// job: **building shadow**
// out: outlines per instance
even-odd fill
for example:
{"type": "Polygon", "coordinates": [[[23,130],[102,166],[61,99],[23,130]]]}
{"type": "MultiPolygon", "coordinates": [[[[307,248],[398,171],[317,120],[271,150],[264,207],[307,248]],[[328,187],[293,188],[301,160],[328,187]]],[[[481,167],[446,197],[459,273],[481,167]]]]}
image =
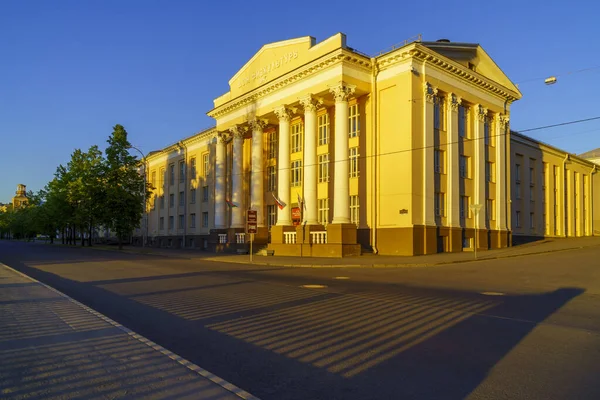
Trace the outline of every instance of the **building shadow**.
{"type": "Polygon", "coordinates": [[[359,282],[342,292],[303,289],[297,286],[258,281],[250,271],[236,277],[218,274],[179,277],[172,275],[150,280],[109,280],[80,283],[21,264],[17,266],[20,270],[65,292],[87,305],[263,399],[461,399],[466,397],[485,380],[492,368],[540,324],[567,303],[585,291],[578,288],[564,288],[541,294],[495,296],[473,292],[434,289],[403,285],[370,283],[361,288],[359,282]]]}

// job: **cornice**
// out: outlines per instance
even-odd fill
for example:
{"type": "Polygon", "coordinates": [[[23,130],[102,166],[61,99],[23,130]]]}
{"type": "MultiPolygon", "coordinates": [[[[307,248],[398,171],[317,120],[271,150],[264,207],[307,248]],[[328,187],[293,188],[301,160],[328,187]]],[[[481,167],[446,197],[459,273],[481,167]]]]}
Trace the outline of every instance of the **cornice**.
{"type": "Polygon", "coordinates": [[[286,86],[302,79],[313,75],[327,68],[340,63],[345,62],[371,73],[372,66],[369,58],[358,54],[346,49],[338,49],[326,55],[282,76],[222,105],[208,112],[207,115],[216,119],[234,110],[256,101],[286,86]]]}
{"type": "Polygon", "coordinates": [[[212,127],[205,130],[199,132],[191,136],[181,140],[166,147],[160,150],[155,151],[146,158],[148,162],[165,156],[174,151],[178,151],[180,148],[180,143],[182,143],[186,146],[190,146],[203,140],[211,138],[217,136],[217,131],[215,127],[212,127]]]}

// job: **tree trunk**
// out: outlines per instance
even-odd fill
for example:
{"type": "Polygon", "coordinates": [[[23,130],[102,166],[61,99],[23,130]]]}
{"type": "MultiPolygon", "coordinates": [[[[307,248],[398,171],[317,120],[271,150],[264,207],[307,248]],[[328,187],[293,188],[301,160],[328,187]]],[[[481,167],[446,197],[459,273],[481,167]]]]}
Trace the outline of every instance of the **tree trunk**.
{"type": "Polygon", "coordinates": [[[92,221],[90,221],[89,228],[89,242],[88,244],[90,248],[92,245],[92,240],[93,226],[92,221]]]}
{"type": "Polygon", "coordinates": [[[117,234],[118,240],[118,249],[121,250],[123,249],[122,236],[119,234],[117,234]]]}

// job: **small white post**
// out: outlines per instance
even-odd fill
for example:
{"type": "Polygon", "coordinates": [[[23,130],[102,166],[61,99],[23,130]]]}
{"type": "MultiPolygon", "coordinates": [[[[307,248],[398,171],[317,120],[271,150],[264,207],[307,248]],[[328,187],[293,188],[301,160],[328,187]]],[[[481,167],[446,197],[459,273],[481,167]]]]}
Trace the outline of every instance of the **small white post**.
{"type": "Polygon", "coordinates": [[[253,243],[254,235],[252,232],[250,235],[250,262],[253,263],[253,252],[252,247],[253,249],[253,243]]]}
{"type": "Polygon", "coordinates": [[[478,228],[477,224],[478,218],[477,219],[478,214],[482,207],[482,204],[473,204],[468,207],[474,212],[475,216],[475,220],[474,218],[475,223],[474,236],[474,256],[476,260],[477,258],[477,228],[478,228]]]}

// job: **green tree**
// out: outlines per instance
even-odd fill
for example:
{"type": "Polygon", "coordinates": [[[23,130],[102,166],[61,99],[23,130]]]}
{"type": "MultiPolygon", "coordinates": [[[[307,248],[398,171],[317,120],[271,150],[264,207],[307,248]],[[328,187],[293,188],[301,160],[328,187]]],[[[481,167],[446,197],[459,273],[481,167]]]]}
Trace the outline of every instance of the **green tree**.
{"type": "Polygon", "coordinates": [[[149,187],[144,178],[139,172],[142,162],[135,156],[128,153],[131,146],[127,138],[127,133],[123,126],[116,124],[111,135],[107,141],[109,145],[105,151],[106,155],[105,168],[106,198],[103,216],[104,223],[117,234],[119,249],[122,249],[123,240],[132,233],[135,228],[139,227],[145,205],[144,198],[148,198],[150,194],[149,187]]]}

